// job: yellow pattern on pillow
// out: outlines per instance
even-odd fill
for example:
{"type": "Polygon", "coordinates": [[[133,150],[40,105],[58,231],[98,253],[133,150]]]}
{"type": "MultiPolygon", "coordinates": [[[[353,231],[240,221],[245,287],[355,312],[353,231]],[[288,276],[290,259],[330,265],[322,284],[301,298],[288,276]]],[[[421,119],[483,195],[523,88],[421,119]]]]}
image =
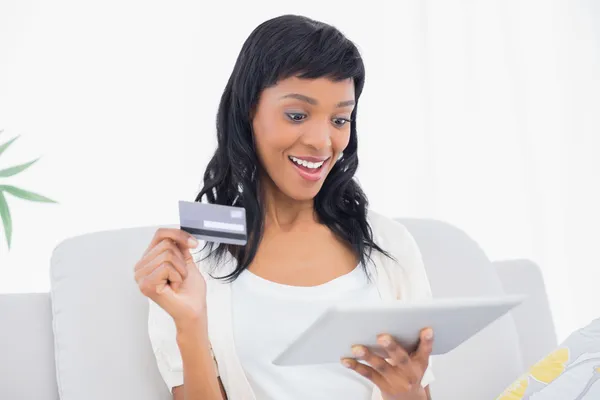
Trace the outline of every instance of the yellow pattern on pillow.
{"type": "Polygon", "coordinates": [[[551,382],[564,372],[567,363],[569,359],[569,349],[565,348],[561,348],[553,352],[530,368],[529,372],[530,376],[540,382],[547,384],[551,382]]]}
{"type": "Polygon", "coordinates": [[[600,317],[586,326],[574,332],[554,351],[530,368],[528,372],[507,388],[496,400],[600,400],[600,317]]]}
{"type": "Polygon", "coordinates": [[[522,400],[529,385],[529,379],[532,378],[544,384],[548,384],[554,380],[565,371],[566,365],[569,360],[569,349],[565,348],[559,348],[531,367],[528,373],[520,378],[508,387],[496,400],[522,400]]]}
{"type": "Polygon", "coordinates": [[[528,376],[524,375],[519,379],[511,384],[501,396],[496,399],[498,400],[522,400],[524,396],[528,386],[528,376]]]}

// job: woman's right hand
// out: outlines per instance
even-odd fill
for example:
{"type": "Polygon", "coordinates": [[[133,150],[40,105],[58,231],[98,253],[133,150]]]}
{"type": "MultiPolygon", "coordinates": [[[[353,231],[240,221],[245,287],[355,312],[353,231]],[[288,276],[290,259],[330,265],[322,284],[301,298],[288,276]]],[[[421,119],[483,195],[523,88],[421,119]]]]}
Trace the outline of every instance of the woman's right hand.
{"type": "Polygon", "coordinates": [[[176,324],[183,324],[193,321],[206,321],[206,282],[195,263],[189,249],[197,247],[198,241],[191,235],[179,229],[167,228],[159,228],[156,232],[147,249],[135,266],[135,279],[141,292],[147,297],[153,300],[173,318],[176,324]]]}

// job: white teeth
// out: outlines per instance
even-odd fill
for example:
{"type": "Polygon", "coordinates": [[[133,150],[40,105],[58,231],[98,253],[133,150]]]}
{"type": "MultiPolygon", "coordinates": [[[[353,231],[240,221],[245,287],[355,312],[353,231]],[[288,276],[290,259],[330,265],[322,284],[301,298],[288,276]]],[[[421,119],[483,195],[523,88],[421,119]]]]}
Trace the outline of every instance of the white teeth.
{"type": "Polygon", "coordinates": [[[294,162],[307,168],[314,169],[320,168],[323,165],[324,161],[316,162],[311,162],[304,160],[292,156],[288,157],[294,162]]]}

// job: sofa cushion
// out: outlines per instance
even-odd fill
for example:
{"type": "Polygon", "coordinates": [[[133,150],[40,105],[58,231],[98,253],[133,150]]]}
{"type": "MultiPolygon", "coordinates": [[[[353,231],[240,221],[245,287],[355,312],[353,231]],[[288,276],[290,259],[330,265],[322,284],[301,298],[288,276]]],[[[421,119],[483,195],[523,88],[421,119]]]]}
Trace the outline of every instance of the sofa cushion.
{"type": "Polygon", "coordinates": [[[148,335],[148,301],[138,290],[134,277],[133,268],[154,234],[156,227],[145,227],[87,234],[66,240],[57,246],[51,258],[51,289],[53,324],[55,343],[57,382],[61,400],[139,400],[169,400],[171,396],[159,373],[148,335]]]}

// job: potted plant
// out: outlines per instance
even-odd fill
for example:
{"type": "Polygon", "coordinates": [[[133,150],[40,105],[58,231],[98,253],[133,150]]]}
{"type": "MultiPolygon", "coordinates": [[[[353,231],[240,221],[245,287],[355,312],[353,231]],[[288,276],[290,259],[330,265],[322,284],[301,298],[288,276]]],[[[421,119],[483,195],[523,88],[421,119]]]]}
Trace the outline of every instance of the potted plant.
{"type": "MultiPolygon", "coordinates": [[[[50,203],[57,203],[53,200],[32,192],[21,189],[11,185],[2,184],[2,179],[16,175],[25,170],[39,160],[39,158],[26,163],[13,166],[8,168],[0,169],[0,220],[1,218],[6,240],[9,250],[10,250],[12,234],[12,221],[7,199],[7,195],[11,195],[15,197],[30,201],[50,203]]],[[[5,143],[0,145],[0,155],[16,140],[20,136],[17,136],[5,143]]],[[[4,131],[0,130],[0,134],[4,131]]]]}

